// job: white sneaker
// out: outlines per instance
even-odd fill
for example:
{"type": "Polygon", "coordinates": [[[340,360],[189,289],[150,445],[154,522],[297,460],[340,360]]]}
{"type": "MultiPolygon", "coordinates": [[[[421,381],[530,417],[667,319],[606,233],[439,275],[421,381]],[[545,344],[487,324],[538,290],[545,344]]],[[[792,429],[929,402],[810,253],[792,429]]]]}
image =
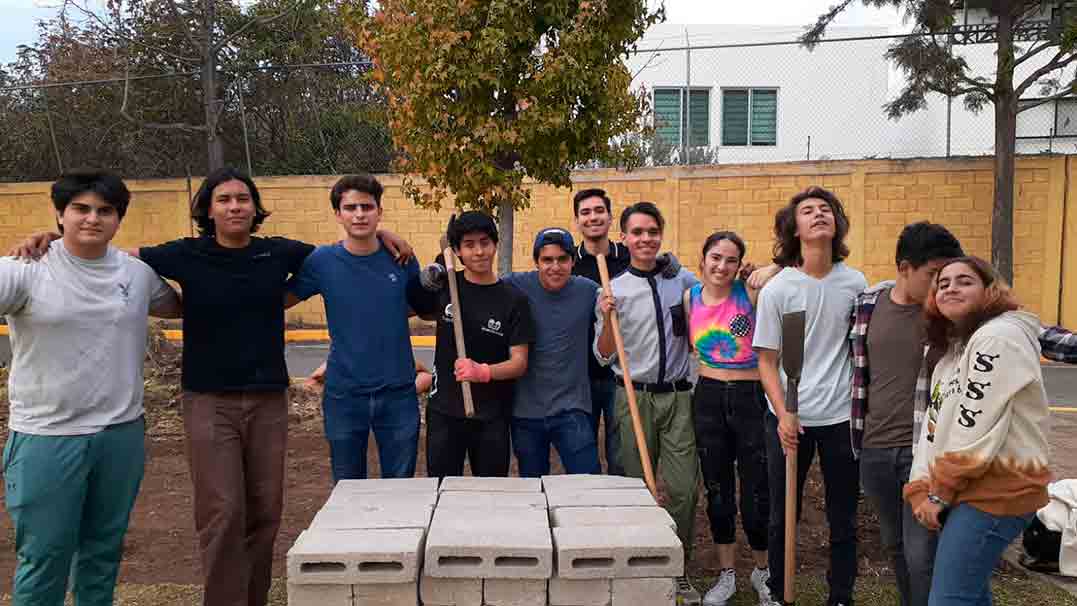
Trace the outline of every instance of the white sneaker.
{"type": "Polygon", "coordinates": [[[759,602],[760,606],[785,606],[783,601],[775,598],[772,594],[767,584],[766,584],[770,577],[769,569],[754,569],[751,576],[751,583],[759,597],[759,602]]]}
{"type": "Polygon", "coordinates": [[[676,602],[677,606],[700,606],[701,598],[698,592],[690,582],[686,575],[676,579],[676,602]]]}
{"type": "Polygon", "coordinates": [[[760,602],[762,603],[765,596],[769,598],[770,592],[767,583],[769,581],[770,575],[769,568],[762,569],[758,568],[754,568],[750,578],[750,582],[755,591],[760,597],[760,602]]]}
{"type": "Polygon", "coordinates": [[[703,606],[726,606],[729,601],[736,591],[736,577],[734,569],[723,569],[716,583],[704,596],[702,602],[703,606]]]}

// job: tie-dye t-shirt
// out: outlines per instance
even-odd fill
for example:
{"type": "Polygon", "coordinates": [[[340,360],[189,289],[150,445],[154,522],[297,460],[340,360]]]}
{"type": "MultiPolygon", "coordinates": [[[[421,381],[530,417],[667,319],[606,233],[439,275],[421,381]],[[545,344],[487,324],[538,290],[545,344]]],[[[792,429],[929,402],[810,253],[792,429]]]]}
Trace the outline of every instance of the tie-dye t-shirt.
{"type": "Polygon", "coordinates": [[[690,292],[690,335],[694,349],[698,353],[701,364],[712,368],[727,369],[752,369],[758,366],[757,356],[752,347],[755,325],[755,311],[743,281],[736,280],[727,299],[717,306],[708,306],[702,302],[702,285],[695,285],[690,292]]]}

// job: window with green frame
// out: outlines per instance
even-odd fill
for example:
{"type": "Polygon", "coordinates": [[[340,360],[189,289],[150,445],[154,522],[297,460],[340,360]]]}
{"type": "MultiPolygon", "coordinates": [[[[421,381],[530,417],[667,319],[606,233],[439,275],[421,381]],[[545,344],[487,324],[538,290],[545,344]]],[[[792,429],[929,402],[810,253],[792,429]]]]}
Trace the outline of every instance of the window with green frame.
{"type": "Polygon", "coordinates": [[[721,137],[723,146],[776,146],[777,134],[777,89],[724,89],[722,93],[722,133],[721,137]]]}
{"type": "Polygon", "coordinates": [[[654,91],[655,126],[659,137],[669,144],[679,147],[682,143],[682,133],[690,131],[688,143],[689,147],[709,147],[710,107],[709,89],[691,89],[689,94],[682,88],[659,88],[654,91]]]}

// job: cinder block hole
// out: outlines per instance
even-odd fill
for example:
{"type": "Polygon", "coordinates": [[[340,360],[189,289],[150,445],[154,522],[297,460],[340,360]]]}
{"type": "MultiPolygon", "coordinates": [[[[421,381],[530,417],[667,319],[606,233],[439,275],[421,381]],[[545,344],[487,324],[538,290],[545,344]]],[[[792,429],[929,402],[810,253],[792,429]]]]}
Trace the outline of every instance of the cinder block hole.
{"type": "Polygon", "coordinates": [[[609,568],[613,566],[616,561],[612,558],[574,558],[571,564],[572,568],[609,568]]]}
{"type": "Polygon", "coordinates": [[[482,561],[482,557],[472,556],[440,556],[438,559],[438,565],[448,567],[476,567],[481,565],[482,561]]]}
{"type": "Polygon", "coordinates": [[[628,566],[632,567],[655,566],[664,566],[669,564],[670,560],[669,556],[636,556],[628,558],[628,566]]]}
{"type": "Polygon", "coordinates": [[[539,565],[539,559],[534,557],[503,556],[495,558],[494,566],[519,567],[535,567],[539,565]]]}
{"type": "Polygon", "coordinates": [[[374,562],[360,562],[359,567],[359,572],[394,572],[401,571],[405,568],[402,562],[372,561],[374,562]]]}
{"type": "Polygon", "coordinates": [[[345,564],[341,562],[309,562],[300,564],[300,573],[320,573],[341,572],[346,571],[347,568],[345,564]]]}

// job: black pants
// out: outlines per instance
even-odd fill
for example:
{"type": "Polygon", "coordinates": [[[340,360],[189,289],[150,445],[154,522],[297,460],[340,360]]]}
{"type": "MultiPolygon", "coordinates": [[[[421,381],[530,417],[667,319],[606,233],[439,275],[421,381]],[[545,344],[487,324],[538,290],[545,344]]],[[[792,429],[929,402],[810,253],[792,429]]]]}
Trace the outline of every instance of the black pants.
{"type": "Polygon", "coordinates": [[[766,409],[766,402],[761,383],[757,381],[723,381],[701,377],[695,389],[693,400],[693,413],[697,447],[707,498],[707,511],[714,543],[719,544],[735,544],[735,525],[737,510],[735,469],[740,483],[740,510],[744,531],[753,550],[764,551],[768,548],[769,499],[767,473],[767,456],[764,440],[763,414],[766,409]]]}
{"type": "MultiPolygon", "coordinates": [[[[830,561],[827,576],[829,587],[829,604],[852,604],[853,590],[857,572],[857,550],[856,519],[859,496],[858,464],[852,453],[848,421],[838,424],[819,427],[805,427],[799,438],[797,453],[797,518],[801,515],[803,490],[810,466],[818,449],[824,482],[826,515],[829,527],[830,561]]],[[[769,411],[765,416],[765,435],[769,472],[771,511],[769,529],[769,556],[770,578],[768,585],[775,596],[783,595],[784,582],[785,484],[785,458],[777,433],[778,419],[769,411]]]]}
{"type": "Polygon", "coordinates": [[[427,407],[427,449],[426,456],[428,477],[463,476],[465,457],[469,462],[473,476],[507,477],[510,465],[510,436],[509,419],[505,417],[490,419],[470,419],[448,415],[427,407]]]}

